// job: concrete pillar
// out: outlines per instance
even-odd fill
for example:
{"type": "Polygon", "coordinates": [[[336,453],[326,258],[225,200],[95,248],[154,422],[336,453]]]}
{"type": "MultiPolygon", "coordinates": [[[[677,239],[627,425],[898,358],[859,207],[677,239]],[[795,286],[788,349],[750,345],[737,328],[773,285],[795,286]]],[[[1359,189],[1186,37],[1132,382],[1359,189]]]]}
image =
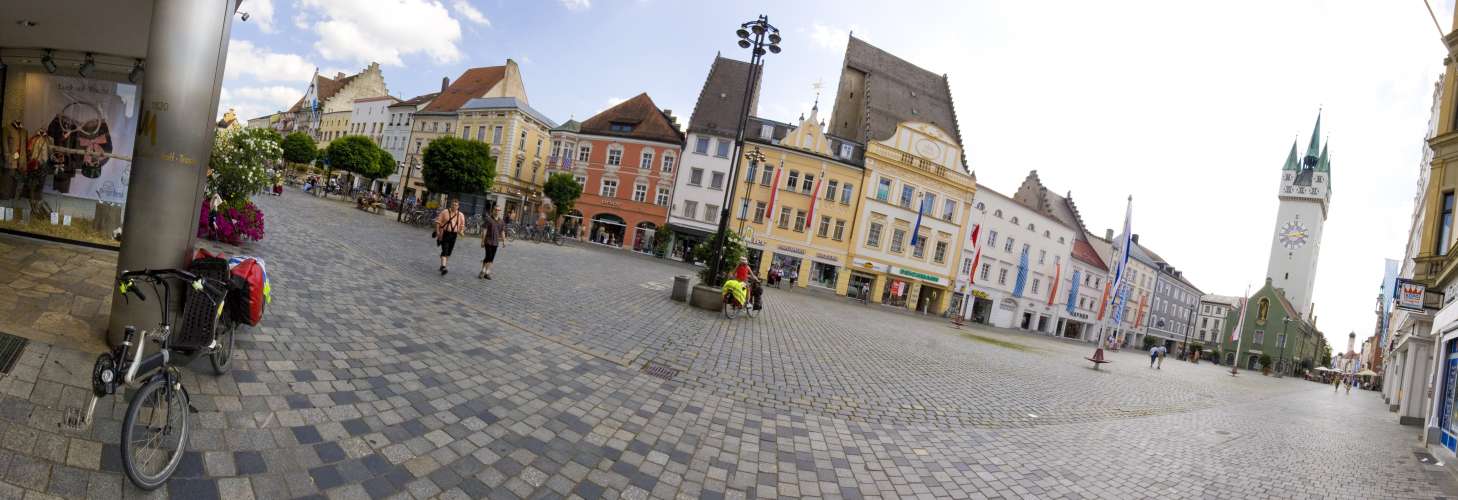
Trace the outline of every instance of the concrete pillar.
{"type": "Polygon", "coordinates": [[[940,297],[932,313],[939,315],[946,311],[950,304],[953,291],[949,288],[941,291],[940,297]]]}
{"type": "Polygon", "coordinates": [[[906,295],[905,308],[911,311],[915,311],[917,306],[922,286],[921,282],[914,282],[908,281],[907,283],[910,288],[909,292],[906,295]]]}
{"type": "Polygon", "coordinates": [[[1409,359],[1413,362],[1408,363],[1406,382],[1407,389],[1399,405],[1399,423],[1406,425],[1421,425],[1426,415],[1427,382],[1430,378],[1428,374],[1431,360],[1432,344],[1409,341],[1408,346],[1409,359]]]}
{"type": "Polygon", "coordinates": [[[835,293],[840,296],[846,296],[849,288],[849,281],[851,274],[850,269],[846,267],[838,267],[835,285],[835,293]]]}
{"type": "MultiPolygon", "coordinates": [[[[214,124],[232,22],[238,1],[158,0],[153,4],[146,63],[146,79],[141,86],[141,115],[129,185],[123,240],[118,259],[118,270],[183,267],[195,243],[195,232],[205,184],[208,161],[216,129],[214,124]]],[[[159,311],[153,301],[126,301],[113,296],[108,343],[117,343],[125,325],[151,328],[157,324],[159,311]]]]}
{"type": "Polygon", "coordinates": [[[880,304],[882,303],[883,292],[886,286],[887,276],[882,273],[876,274],[872,284],[870,293],[871,295],[870,301],[873,303],[880,304]]]}

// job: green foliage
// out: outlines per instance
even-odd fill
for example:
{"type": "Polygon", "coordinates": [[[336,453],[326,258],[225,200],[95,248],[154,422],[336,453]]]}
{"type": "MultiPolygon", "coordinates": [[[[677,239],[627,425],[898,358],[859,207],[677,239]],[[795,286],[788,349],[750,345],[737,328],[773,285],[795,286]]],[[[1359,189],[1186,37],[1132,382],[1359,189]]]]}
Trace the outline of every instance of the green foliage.
{"type": "Polygon", "coordinates": [[[382,148],[376,148],[378,157],[376,165],[373,171],[373,175],[368,177],[375,179],[386,178],[394,175],[397,170],[397,164],[392,154],[382,148]]]}
{"type": "Polygon", "coordinates": [[[554,173],[546,181],[543,187],[543,193],[553,201],[553,210],[552,217],[554,221],[571,211],[576,201],[580,198],[583,188],[570,173],[554,173]]]}
{"type": "Polygon", "coordinates": [[[1272,364],[1272,359],[1269,354],[1262,354],[1258,359],[1259,363],[1264,369],[1268,370],[1273,368],[1272,364]]]}
{"type": "Polygon", "coordinates": [[[661,229],[655,232],[652,244],[654,255],[661,258],[667,255],[671,237],[668,230],[661,229]]]}
{"type": "Polygon", "coordinates": [[[326,150],[326,156],[332,169],[337,169],[356,174],[362,177],[373,178],[379,162],[379,147],[375,145],[373,141],[363,136],[347,136],[331,142],[326,150]]]}
{"type": "Polygon", "coordinates": [[[253,194],[268,188],[271,184],[268,166],[281,158],[282,152],[278,142],[273,140],[277,133],[267,129],[230,128],[217,131],[209,162],[208,193],[219,195],[229,207],[243,206],[253,194]]]}
{"type": "Polygon", "coordinates": [[[731,232],[726,232],[726,240],[721,240],[718,234],[695,247],[692,252],[693,261],[705,263],[705,267],[698,272],[700,283],[711,286],[718,286],[723,283],[726,277],[730,275],[740,259],[746,255],[746,250],[739,236],[731,232]],[[723,246],[724,250],[723,264],[718,276],[714,275],[712,271],[715,254],[721,245],[720,241],[727,241],[723,246]]]}
{"type": "Polygon", "coordinates": [[[1143,338],[1143,346],[1142,350],[1147,351],[1152,348],[1158,343],[1156,338],[1151,337],[1147,336],[1143,338]]]}
{"type": "Polygon", "coordinates": [[[483,193],[490,189],[496,175],[496,160],[491,156],[489,147],[485,143],[461,139],[454,137],[440,137],[427,144],[422,155],[422,178],[428,190],[434,193],[463,194],[483,193]]]}
{"type": "Polygon", "coordinates": [[[314,160],[318,149],[315,141],[309,135],[302,132],[292,132],[283,138],[280,145],[282,147],[283,159],[291,163],[306,164],[314,160]]]}

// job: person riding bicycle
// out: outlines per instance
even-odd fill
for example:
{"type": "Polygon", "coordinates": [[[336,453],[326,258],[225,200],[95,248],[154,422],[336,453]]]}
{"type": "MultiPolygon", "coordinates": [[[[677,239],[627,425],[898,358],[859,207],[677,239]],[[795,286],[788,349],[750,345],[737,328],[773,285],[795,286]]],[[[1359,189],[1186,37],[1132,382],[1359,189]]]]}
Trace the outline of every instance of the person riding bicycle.
{"type": "Polygon", "coordinates": [[[746,284],[751,278],[757,280],[757,276],[753,274],[748,263],[747,258],[742,257],[734,271],[735,279],[736,280],[746,284]]]}

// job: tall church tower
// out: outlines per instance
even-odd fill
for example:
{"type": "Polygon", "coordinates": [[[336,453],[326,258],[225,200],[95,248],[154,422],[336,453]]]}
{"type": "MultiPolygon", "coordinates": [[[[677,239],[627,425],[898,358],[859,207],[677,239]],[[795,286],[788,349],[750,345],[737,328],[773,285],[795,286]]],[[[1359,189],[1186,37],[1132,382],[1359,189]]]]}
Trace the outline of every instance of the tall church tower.
{"type": "Polygon", "coordinates": [[[1312,297],[1323,229],[1331,196],[1331,182],[1327,147],[1320,142],[1320,115],[1316,124],[1304,156],[1298,157],[1295,139],[1283,167],[1279,195],[1280,203],[1272,242],[1267,275],[1274,287],[1283,289],[1287,298],[1301,316],[1308,320],[1312,318],[1312,297]]]}

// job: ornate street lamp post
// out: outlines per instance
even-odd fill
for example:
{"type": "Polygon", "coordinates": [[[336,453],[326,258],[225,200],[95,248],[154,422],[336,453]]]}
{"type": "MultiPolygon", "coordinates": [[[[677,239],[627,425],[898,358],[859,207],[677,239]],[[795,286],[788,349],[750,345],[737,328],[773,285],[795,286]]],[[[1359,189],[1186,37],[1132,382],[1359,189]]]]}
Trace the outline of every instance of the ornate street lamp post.
{"type": "Polygon", "coordinates": [[[1283,331],[1282,335],[1279,339],[1280,346],[1278,367],[1277,376],[1279,378],[1283,377],[1287,367],[1284,361],[1284,349],[1288,340],[1288,331],[1290,319],[1286,317],[1283,317],[1283,331]]]}
{"type": "Polygon", "coordinates": [[[734,200],[737,183],[732,181],[739,175],[739,166],[742,154],[749,107],[765,54],[770,53],[778,54],[782,51],[778,44],[781,40],[778,28],[769,24],[767,16],[761,15],[758,19],[742,24],[736,33],[739,38],[738,45],[742,48],[751,49],[750,68],[741,105],[731,168],[729,175],[729,190],[725,193],[716,235],[719,243],[711,264],[713,282],[710,286],[719,286],[719,277],[724,265],[723,260],[732,201],[734,200]]]}
{"type": "MultiPolygon", "coordinates": [[[[746,221],[749,209],[748,205],[750,201],[754,182],[753,176],[746,176],[745,180],[746,190],[742,199],[741,208],[741,213],[739,217],[740,223],[737,232],[741,237],[744,235],[746,221]]],[[[757,145],[754,149],[744,154],[745,158],[749,159],[750,165],[750,173],[754,174],[758,172],[758,167],[764,164],[767,157],[762,152],[757,145]]]]}

